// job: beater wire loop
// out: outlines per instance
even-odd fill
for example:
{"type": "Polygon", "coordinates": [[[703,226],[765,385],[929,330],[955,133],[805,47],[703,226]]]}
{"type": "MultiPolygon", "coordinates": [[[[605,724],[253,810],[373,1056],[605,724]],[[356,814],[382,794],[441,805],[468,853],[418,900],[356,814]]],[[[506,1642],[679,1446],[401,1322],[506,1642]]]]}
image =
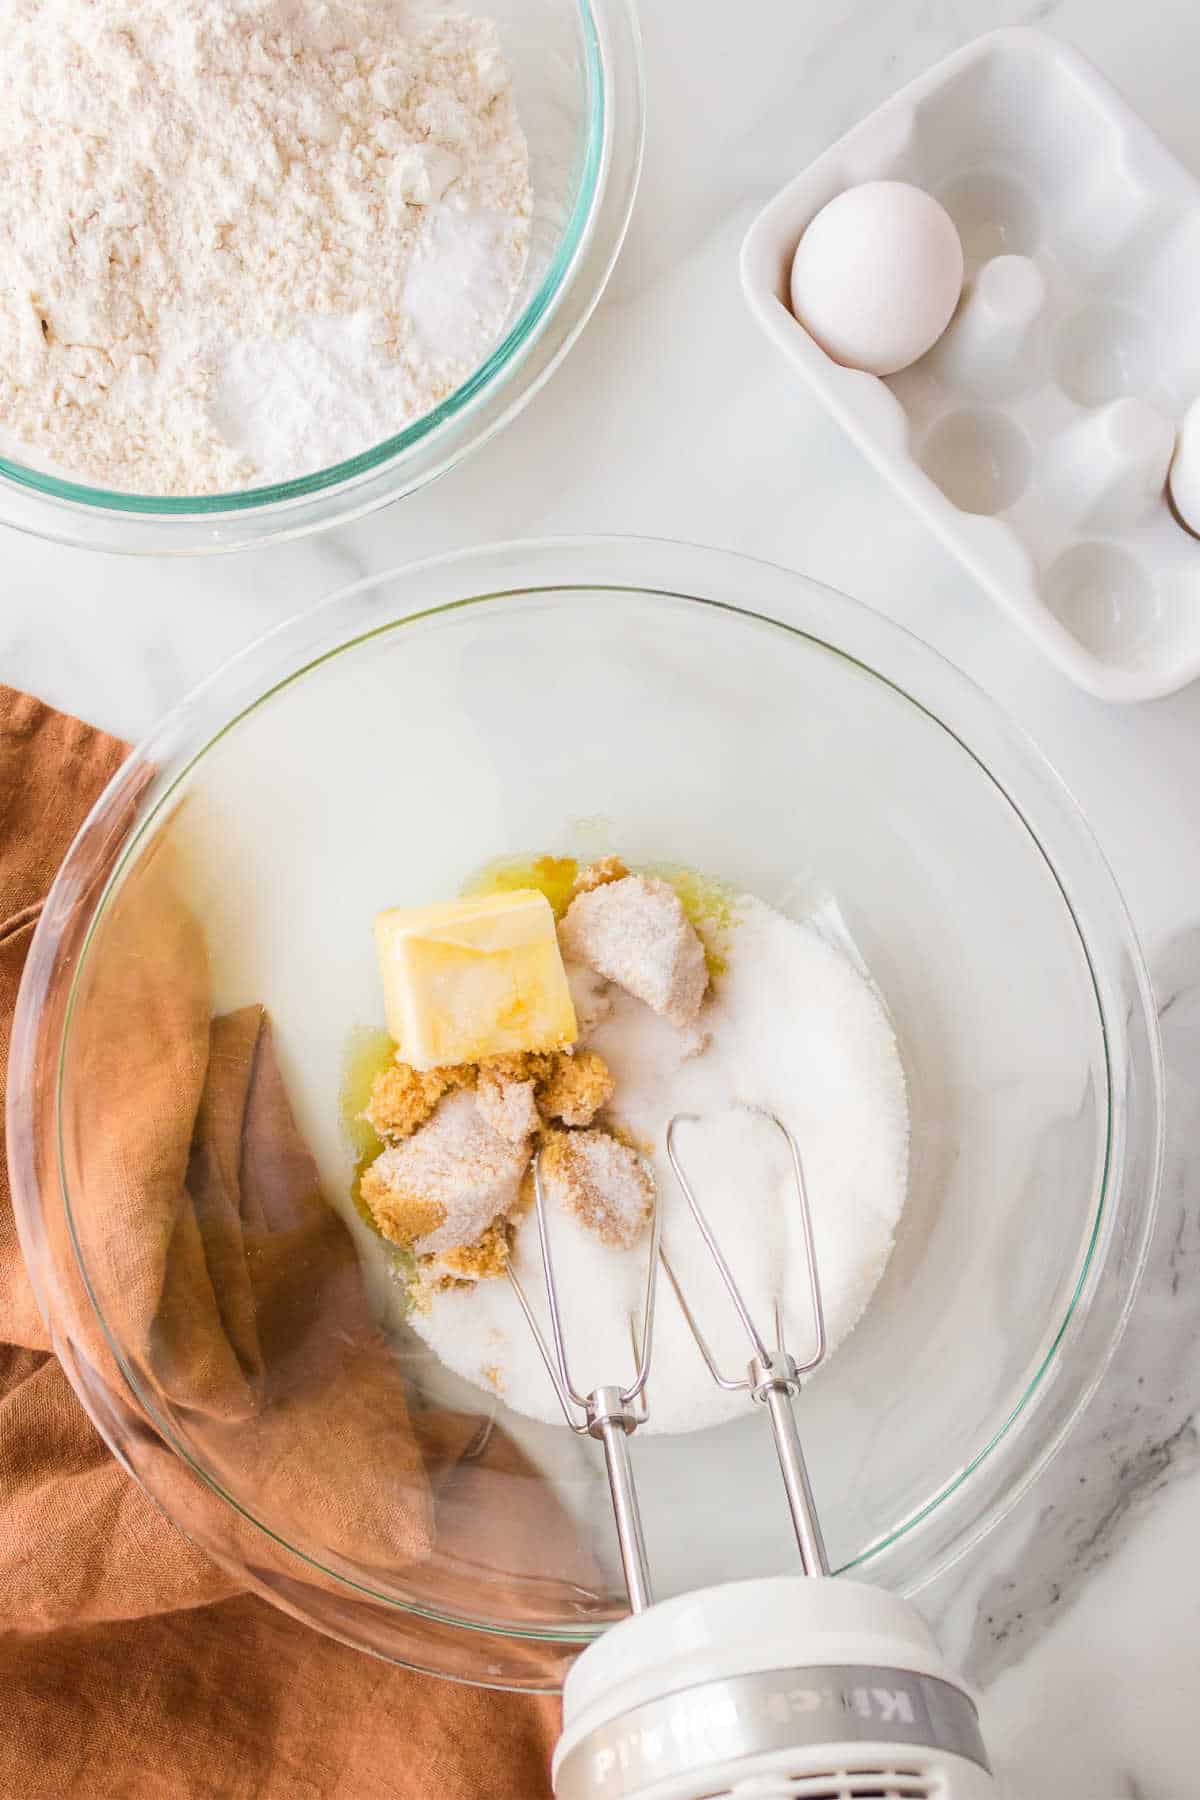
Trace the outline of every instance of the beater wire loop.
{"type": "MultiPolygon", "coordinates": [[[[667,1156],[692,1216],[750,1342],[753,1356],[762,1364],[769,1364],[773,1355],[752,1316],[728,1262],[682,1166],[676,1145],[679,1125],[702,1123],[699,1114],[676,1114],[669,1122],[666,1137],[667,1156]]],[[[806,1260],[811,1308],[815,1329],[814,1353],[806,1362],[794,1364],[797,1376],[809,1373],[823,1361],[827,1351],[827,1337],[809,1201],[799,1149],[790,1131],[777,1116],[757,1107],[744,1108],[774,1126],[786,1141],[791,1159],[806,1260]]],[[[735,1379],[723,1375],[664,1252],[662,1263],[690,1330],[716,1383],[728,1391],[751,1391],[754,1385],[750,1378],[735,1379]]],[[[777,1298],[774,1307],[776,1351],[786,1355],[781,1304],[777,1298]]]]}
{"type": "Polygon", "coordinates": [[[697,1114],[676,1114],[669,1122],[666,1135],[667,1154],[694,1223],[714,1263],[730,1301],[748,1339],[752,1355],[747,1374],[739,1379],[723,1374],[665,1251],[659,1250],[663,1266],[683,1316],[713,1380],[724,1390],[746,1392],[767,1411],[804,1571],[811,1575],[827,1575],[829,1566],[807,1474],[792,1404],[802,1376],[811,1372],[826,1358],[828,1342],[809,1202],[800,1152],[790,1131],[777,1116],[756,1107],[745,1108],[776,1127],[789,1147],[801,1223],[815,1338],[812,1356],[800,1364],[786,1349],[781,1301],[777,1296],[773,1305],[775,1349],[768,1347],[680,1161],[677,1146],[678,1127],[702,1122],[697,1114]]]}
{"type": "Polygon", "coordinates": [[[577,1389],[571,1376],[554,1262],[539,1149],[533,1164],[536,1221],[550,1323],[549,1341],[512,1263],[507,1267],[508,1278],[546,1368],[568,1425],[577,1435],[597,1438],[603,1447],[623,1572],[631,1610],[639,1612],[652,1603],[649,1566],[628,1442],[629,1437],[648,1416],[647,1385],[652,1357],[657,1278],[661,1247],[661,1212],[652,1170],[653,1208],[640,1330],[632,1314],[628,1317],[634,1368],[632,1379],[626,1386],[601,1385],[584,1394],[577,1389]]]}

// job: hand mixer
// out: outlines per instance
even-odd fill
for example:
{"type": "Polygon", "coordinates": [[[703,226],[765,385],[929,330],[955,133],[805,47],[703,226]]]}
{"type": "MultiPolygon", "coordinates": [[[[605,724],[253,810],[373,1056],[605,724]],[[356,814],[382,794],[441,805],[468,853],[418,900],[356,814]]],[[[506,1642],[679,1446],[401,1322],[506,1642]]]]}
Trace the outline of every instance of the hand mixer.
{"type": "Polygon", "coordinates": [[[779,1119],[763,1113],[788,1142],[800,1214],[815,1330],[814,1353],[801,1364],[785,1346],[781,1307],[776,1303],[773,1346],[763,1337],[680,1162],[679,1127],[699,1121],[679,1114],[667,1129],[667,1153],[685,1200],[752,1350],[745,1376],[722,1373],[661,1244],[661,1207],[655,1194],[640,1333],[631,1318],[632,1380],[578,1393],[570,1377],[539,1159],[535,1163],[536,1217],[549,1313],[549,1342],[515,1273],[508,1272],[571,1429],[603,1444],[630,1615],[593,1643],[572,1667],[563,1689],[564,1729],[553,1763],[556,1800],[987,1800],[994,1790],[973,1701],[943,1661],[923,1619],[909,1602],[863,1583],[831,1578],[792,1403],[801,1382],[826,1356],[826,1340],[820,1282],[802,1162],[795,1139],[779,1119]],[[744,1391],[768,1415],[804,1575],[726,1583],[655,1604],[628,1440],[646,1418],[658,1269],[661,1264],[712,1378],[724,1389],[744,1391]]]}

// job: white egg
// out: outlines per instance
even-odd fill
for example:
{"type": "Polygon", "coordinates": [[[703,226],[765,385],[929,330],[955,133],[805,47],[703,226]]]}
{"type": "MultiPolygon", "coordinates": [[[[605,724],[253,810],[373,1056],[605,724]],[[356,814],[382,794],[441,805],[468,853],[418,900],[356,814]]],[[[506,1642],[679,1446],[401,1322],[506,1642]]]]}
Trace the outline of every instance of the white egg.
{"type": "Polygon", "coordinates": [[[1195,535],[1200,536],[1200,398],[1190,405],[1181,425],[1169,477],[1170,494],[1180,520],[1195,535]]]}
{"type": "Polygon", "coordinates": [[[822,209],[804,231],[791,266],[791,305],[797,320],[836,363],[882,376],[904,369],[927,352],[943,333],[957,305],[963,283],[963,251],[956,227],[945,209],[922,189],[899,181],[873,181],[845,190],[822,209]]]}

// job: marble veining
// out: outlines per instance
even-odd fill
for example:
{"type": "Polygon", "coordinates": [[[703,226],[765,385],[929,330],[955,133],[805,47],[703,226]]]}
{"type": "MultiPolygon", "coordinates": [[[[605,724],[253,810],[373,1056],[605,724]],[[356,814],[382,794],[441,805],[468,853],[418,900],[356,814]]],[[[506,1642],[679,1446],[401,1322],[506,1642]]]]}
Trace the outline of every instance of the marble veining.
{"type": "Polygon", "coordinates": [[[1188,0],[828,0],[762,0],[738,14],[690,0],[649,0],[644,9],[649,109],[646,173],[630,237],[603,305],[563,367],[517,422],[454,473],[388,510],[338,532],[234,558],[136,562],[87,554],[7,533],[0,617],[0,675],[125,736],[139,736],[198,680],[273,624],[360,577],[423,555],[496,538],[580,531],[642,532],[714,542],[799,567],[894,617],[978,679],[1040,744],[1075,793],[1117,875],[1150,958],[1162,1021],[1169,1091],[1169,1147],[1161,1215],[1141,1296],[1112,1366],[1073,1438],[1001,1527],[922,1596],[947,1645],[982,1687],[984,1719],[1007,1800],[1193,1800],[1198,1790],[1193,1722],[1200,1685],[1200,1581],[1194,1541],[1200,1502],[1200,1357],[1195,1350],[1200,1242],[1200,791],[1192,776],[1200,734],[1200,686],[1140,709],[1109,709],[1070,688],[1000,614],[864,462],[755,330],[738,289],[736,254],[746,223],[767,196],[849,125],[940,56],[997,24],[1036,23],[1071,40],[1111,76],[1184,162],[1200,171],[1195,71],[1200,64],[1200,8],[1188,0]]]}
{"type": "Polygon", "coordinates": [[[927,1604],[959,1638],[959,1652],[973,1679],[985,1685],[1025,1653],[1055,1613],[1064,1608],[1126,1542],[1141,1503],[1173,1481],[1200,1468],[1200,1361],[1196,1354],[1196,1294],[1200,1287],[1200,1218],[1193,1202],[1200,1165],[1200,928],[1189,928],[1165,946],[1152,971],[1159,1009],[1167,1088],[1168,1135],[1160,1213],[1139,1295],[1113,1361],[1078,1427],[1004,1531],[1014,1539],[1008,1566],[989,1568],[981,1581],[964,1572],[958,1591],[927,1595],[927,1604]]]}

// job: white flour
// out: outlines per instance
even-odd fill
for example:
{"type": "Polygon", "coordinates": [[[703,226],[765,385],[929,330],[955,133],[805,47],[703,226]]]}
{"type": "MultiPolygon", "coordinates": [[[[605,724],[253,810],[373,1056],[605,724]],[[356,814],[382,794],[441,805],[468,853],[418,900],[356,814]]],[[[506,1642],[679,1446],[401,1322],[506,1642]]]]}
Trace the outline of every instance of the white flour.
{"type": "MultiPolygon", "coordinates": [[[[729,965],[697,1021],[712,1037],[697,1055],[695,1030],[684,1035],[641,1003],[613,988],[613,1010],[587,1038],[611,1066],[616,1083],[615,1118],[653,1148],[667,1248],[685,1291],[728,1373],[743,1375],[750,1353],[676,1187],[664,1150],[666,1121],[678,1110],[712,1115],[709,1124],[685,1130],[679,1142],[684,1165],[755,1312],[769,1327],[775,1295],[782,1299],[789,1343],[799,1357],[812,1344],[806,1269],[785,1144],[773,1127],[730,1105],[738,1100],[772,1111],[787,1123],[800,1146],[805,1168],[831,1346],[855,1325],[884,1270],[906,1194],[908,1119],[903,1069],[886,1013],[872,987],[846,957],[813,930],[746,896],[723,948],[729,965]]],[[[557,1401],[507,1282],[495,1280],[433,1296],[430,1313],[413,1315],[412,1326],[446,1364],[466,1378],[499,1391],[517,1411],[557,1423],[557,1401]]],[[[630,1366],[628,1313],[636,1307],[645,1268],[642,1250],[612,1251],[556,1210],[551,1230],[577,1387],[625,1379],[630,1366]]],[[[651,1392],[650,1430],[690,1430],[738,1415],[746,1396],[725,1394],[711,1381],[666,1284],[661,1282],[651,1392]]],[[[542,1293],[536,1222],[527,1214],[518,1230],[514,1262],[527,1291],[539,1303],[542,1293]]]]}
{"type": "Polygon", "coordinates": [[[365,450],[431,410],[470,374],[500,335],[525,268],[531,209],[527,155],[494,25],[485,19],[385,0],[0,0],[0,428],[8,445],[88,482],[148,493],[214,493],[302,474],[365,450]]]}

